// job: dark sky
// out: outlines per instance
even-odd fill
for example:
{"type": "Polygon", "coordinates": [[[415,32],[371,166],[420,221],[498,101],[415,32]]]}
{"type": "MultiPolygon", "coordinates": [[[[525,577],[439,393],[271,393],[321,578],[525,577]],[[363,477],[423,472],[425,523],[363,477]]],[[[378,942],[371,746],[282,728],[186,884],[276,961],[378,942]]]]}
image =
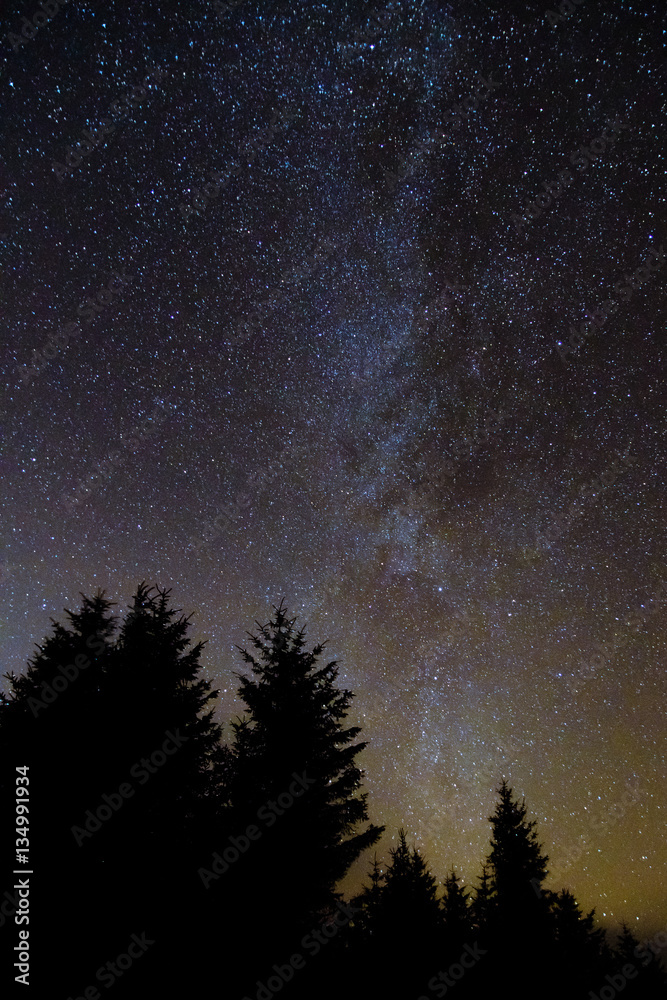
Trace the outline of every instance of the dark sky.
{"type": "Polygon", "coordinates": [[[193,615],[195,638],[207,638],[205,669],[221,691],[221,722],[238,710],[235,644],[284,597],[313,642],[327,638],[369,745],[363,756],[372,819],[388,824],[383,853],[402,823],[442,879],[452,864],[472,883],[486,851],[495,788],[503,774],[526,800],[551,859],[552,887],[567,886],[609,923],[626,919],[637,932],[665,925],[665,601],[664,469],[665,195],[664,4],[583,1],[569,17],[548,16],[546,4],[419,3],[236,3],[69,2],[27,40],[19,32],[40,8],[29,0],[2,12],[0,235],[2,246],[2,557],[0,627],[4,669],[20,670],[54,617],[102,587],[124,608],[141,579],[172,587],[175,604],[193,615]],[[99,128],[117,122],[76,152],[84,130],[99,128]]]}

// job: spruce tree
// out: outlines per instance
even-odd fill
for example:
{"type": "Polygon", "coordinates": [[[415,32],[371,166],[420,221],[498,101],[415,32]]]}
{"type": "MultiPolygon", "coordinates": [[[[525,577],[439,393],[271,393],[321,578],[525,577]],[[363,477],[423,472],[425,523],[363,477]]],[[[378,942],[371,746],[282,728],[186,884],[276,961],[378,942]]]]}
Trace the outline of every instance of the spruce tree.
{"type": "MultiPolygon", "coordinates": [[[[156,939],[120,990],[126,993],[191,984],[200,965],[196,958],[196,940],[184,948],[183,931],[193,925],[203,894],[194,854],[213,842],[212,826],[221,792],[219,733],[207,704],[215,697],[208,682],[197,678],[201,643],[189,650],[188,621],[169,608],[168,591],[153,592],[142,583],[117,637],[108,599],[102,594],[90,599],[84,595],[81,612],[66,611],[68,625],[54,623],[53,634],[41,645],[23,677],[9,677],[11,692],[0,701],[0,757],[5,764],[27,764],[30,769],[30,861],[36,871],[31,922],[35,952],[41,956],[34,973],[39,995],[80,995],[104,963],[126,950],[133,932],[156,939]]],[[[15,777],[3,767],[3,796],[13,789],[15,777]]]]}
{"type": "Polygon", "coordinates": [[[480,939],[486,939],[488,925],[490,920],[493,902],[493,894],[491,874],[488,863],[484,862],[482,866],[482,873],[479,879],[479,886],[475,887],[470,906],[470,910],[473,928],[480,939]]]}
{"type": "MultiPolygon", "coordinates": [[[[651,948],[641,944],[625,923],[623,923],[621,933],[613,949],[609,963],[611,969],[606,973],[620,984],[620,975],[624,979],[626,985],[622,987],[624,997],[635,1000],[664,1000],[667,986],[667,980],[659,960],[651,948]],[[623,975],[623,966],[631,965],[637,974],[633,978],[623,975]]],[[[605,975],[604,982],[606,986],[609,982],[605,975]]]]}
{"type": "Polygon", "coordinates": [[[470,942],[472,937],[473,927],[469,898],[469,894],[461,884],[453,868],[451,872],[446,878],[444,884],[444,891],[441,902],[444,924],[447,955],[452,955],[452,961],[459,955],[465,943],[470,942]]]}
{"type": "Polygon", "coordinates": [[[143,801],[153,800],[152,837],[158,840],[164,837],[164,810],[169,811],[173,831],[190,850],[195,845],[191,838],[193,824],[218,809],[222,790],[222,753],[220,749],[221,729],[213,720],[213,706],[217,693],[206,679],[200,676],[203,641],[193,645],[188,635],[191,620],[169,605],[169,592],[141,583],[119,631],[113,655],[105,672],[102,692],[106,711],[109,743],[114,746],[113,767],[116,774],[123,774],[142,756],[158,751],[171,732],[175,737],[176,753],[170,740],[168,757],[145,782],[147,793],[143,801]]]}
{"type": "Polygon", "coordinates": [[[595,927],[594,910],[584,915],[572,893],[566,888],[555,894],[548,893],[551,908],[554,946],[554,986],[571,996],[587,997],[589,992],[599,986],[608,965],[609,957],[604,930],[595,927]]]}
{"type": "Polygon", "coordinates": [[[500,799],[493,816],[489,817],[492,827],[491,850],[488,860],[492,875],[492,889],[496,905],[508,910],[516,906],[523,906],[539,897],[536,887],[540,888],[546,877],[548,856],[542,854],[536,831],[536,821],[528,821],[525,799],[520,803],[512,798],[512,790],[504,779],[498,791],[500,799]]]}
{"type": "Polygon", "coordinates": [[[358,830],[367,820],[367,794],[359,794],[363,775],[355,760],[367,743],[356,741],[360,727],[342,728],[353,694],[336,688],[337,663],[317,664],[325,644],[305,652],[305,629],[297,630],[281,602],[269,624],[259,625],[259,634],[248,634],[256,655],[240,648],[243,659],[251,668],[252,676],[240,675],[239,693],[250,713],[233,724],[233,741],[226,760],[225,789],[227,827],[240,835],[250,825],[260,832],[257,839],[224,877],[224,907],[233,899],[233,936],[252,932],[258,967],[272,954],[282,955],[298,937],[334,911],[337,898],[336,886],[363,851],[377,842],[384,828],[372,824],[358,830]],[[270,891],[273,904],[258,906],[270,891]],[[275,920],[274,909],[279,909],[280,919],[275,920]]]}
{"type": "Polygon", "coordinates": [[[375,864],[370,884],[355,901],[365,909],[361,922],[365,944],[362,954],[367,966],[359,980],[366,985],[361,995],[372,989],[379,995],[409,995],[420,990],[437,965],[443,944],[443,921],[437,894],[437,883],[418,850],[408,847],[405,831],[401,828],[397,846],[390,850],[391,860],[384,875],[378,877],[375,864]]]}
{"type": "MultiPolygon", "coordinates": [[[[98,768],[103,748],[100,738],[100,682],[110,653],[114,626],[110,612],[111,602],[101,593],[93,598],[84,597],[80,612],[65,611],[66,624],[52,620],[52,633],[37,648],[24,675],[5,674],[10,689],[0,697],[0,812],[4,818],[15,814],[16,767],[27,767],[27,812],[28,869],[34,873],[30,881],[30,940],[32,954],[40,957],[31,962],[30,984],[38,995],[51,995],[74,988],[86,957],[93,952],[99,929],[82,916],[94,909],[104,873],[98,859],[87,859],[73,837],[70,825],[99,800],[98,768]]],[[[15,830],[5,821],[2,825],[2,857],[15,860],[15,830]]],[[[12,895],[16,877],[0,888],[3,901],[5,889],[12,895]]],[[[5,932],[3,936],[3,945],[14,936],[5,932]]]]}
{"type": "Polygon", "coordinates": [[[487,859],[490,871],[491,896],[487,903],[486,940],[489,951],[488,968],[502,959],[521,966],[528,981],[535,979],[544,993],[548,991],[548,977],[543,981],[545,970],[551,966],[553,949],[550,928],[549,902],[541,887],[546,877],[548,857],[543,854],[536,833],[536,821],[527,819],[525,800],[521,802],[512,798],[512,790],[504,779],[498,791],[500,799],[493,816],[489,817],[492,827],[491,850],[487,859]]]}
{"type": "Polygon", "coordinates": [[[359,912],[355,918],[353,926],[354,930],[353,938],[359,945],[363,944],[367,948],[371,948],[374,940],[377,935],[378,918],[382,900],[382,892],[386,877],[382,871],[376,853],[368,877],[371,885],[363,885],[362,890],[353,900],[354,905],[359,908],[359,912]]]}
{"type": "Polygon", "coordinates": [[[116,790],[122,782],[130,782],[135,793],[84,849],[99,851],[103,857],[111,901],[106,905],[121,938],[128,933],[127,926],[130,912],[134,923],[142,920],[157,942],[138,965],[132,981],[177,990],[191,988],[201,970],[197,959],[198,935],[204,922],[209,932],[224,928],[224,916],[206,908],[207,899],[197,872],[200,858],[208,854],[219,830],[217,819],[222,803],[222,774],[221,729],[213,719],[213,706],[217,693],[201,674],[202,642],[194,644],[189,637],[190,620],[170,605],[170,590],[139,585],[121,627],[102,680],[101,694],[104,707],[104,734],[109,751],[103,770],[106,787],[116,790]],[[181,966],[174,968],[174,954],[182,954],[181,966]]]}
{"type": "Polygon", "coordinates": [[[428,869],[425,861],[417,849],[408,847],[405,831],[400,828],[398,846],[390,850],[391,860],[387,870],[384,889],[381,896],[380,923],[389,938],[400,935],[405,943],[406,935],[415,942],[424,942],[430,938],[437,940],[442,924],[440,908],[437,898],[437,881],[428,869]]]}

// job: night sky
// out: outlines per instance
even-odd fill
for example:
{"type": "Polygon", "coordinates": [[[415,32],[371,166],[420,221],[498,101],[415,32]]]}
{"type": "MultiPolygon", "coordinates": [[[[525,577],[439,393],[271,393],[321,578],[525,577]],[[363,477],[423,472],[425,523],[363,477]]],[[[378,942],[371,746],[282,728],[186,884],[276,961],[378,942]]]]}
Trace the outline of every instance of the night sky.
{"type": "MultiPolygon", "coordinates": [[[[526,801],[550,860],[550,887],[568,887],[608,925],[626,919],[637,935],[666,924],[665,657],[667,610],[663,484],[665,469],[665,193],[664,4],[583,1],[566,17],[531,4],[335,3],[68,3],[26,40],[20,29],[40,9],[36,0],[14,1],[2,17],[0,206],[2,351],[0,639],[5,669],[20,671],[61,610],[103,587],[123,611],[140,580],[171,587],[174,604],[193,616],[193,638],[209,639],[202,661],[221,694],[219,719],[225,726],[242,707],[235,694],[245,634],[281,600],[340,666],[339,682],[356,693],[352,718],[370,744],[361,757],[372,820],[388,825],[378,853],[385,858],[401,824],[442,879],[453,865],[472,884],[487,852],[495,789],[503,775],[526,801]]],[[[347,881],[356,889],[372,858],[366,856],[347,881]]]]}

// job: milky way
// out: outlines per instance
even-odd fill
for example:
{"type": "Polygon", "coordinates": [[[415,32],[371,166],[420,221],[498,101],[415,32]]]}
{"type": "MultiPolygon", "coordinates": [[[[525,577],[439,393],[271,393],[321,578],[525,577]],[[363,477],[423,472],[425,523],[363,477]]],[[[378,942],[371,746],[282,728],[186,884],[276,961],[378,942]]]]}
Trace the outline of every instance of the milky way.
{"type": "MultiPolygon", "coordinates": [[[[665,737],[664,384],[665,175],[664,18],[658,7],[582,2],[550,13],[544,4],[418,4],[200,3],[66,4],[46,24],[29,3],[3,20],[1,215],[3,349],[1,639],[6,669],[19,670],[62,609],[103,587],[123,608],[141,579],[172,587],[174,602],[193,616],[193,637],[206,638],[205,669],[220,690],[222,723],[242,708],[235,696],[243,635],[283,597],[313,642],[327,638],[369,745],[363,756],[372,819],[387,824],[381,855],[402,823],[442,879],[453,864],[472,883],[487,850],[494,789],[504,774],[528,805],[551,861],[552,887],[568,886],[610,924],[625,919],[639,932],[665,924],[665,737]]],[[[357,886],[368,859],[350,877],[357,886]]]]}

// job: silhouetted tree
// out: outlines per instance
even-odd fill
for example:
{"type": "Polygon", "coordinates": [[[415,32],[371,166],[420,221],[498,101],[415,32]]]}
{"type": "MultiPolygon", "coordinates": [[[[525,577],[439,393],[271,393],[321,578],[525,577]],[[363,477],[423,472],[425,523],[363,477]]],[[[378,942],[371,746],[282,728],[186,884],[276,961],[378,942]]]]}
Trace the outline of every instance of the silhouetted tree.
{"type": "MultiPolygon", "coordinates": [[[[353,694],[337,688],[337,663],[318,664],[324,645],[305,651],[304,630],[296,630],[281,603],[270,622],[250,637],[255,654],[240,650],[251,676],[237,674],[248,715],[232,723],[233,740],[223,747],[212,709],[217,692],[200,676],[202,643],[191,644],[188,619],[170,606],[169,591],[140,585],[118,630],[105,594],[83,598],[80,612],[67,612],[30,660],[24,676],[5,675],[10,691],[0,695],[0,815],[15,815],[18,767],[28,767],[29,855],[31,871],[31,981],[36,995],[81,995],[104,964],[126,950],[132,932],[157,941],[115,989],[119,997],[206,995],[212,964],[224,962],[224,987],[229,994],[256,996],[258,979],[264,983],[298,951],[308,959],[280,990],[286,1000],[425,995],[442,996],[455,983],[458,1000],[511,991],[515,997],[584,1000],[610,990],[638,1000],[654,1000],[665,995],[665,977],[653,950],[639,942],[625,924],[614,948],[567,888],[555,893],[544,887],[548,862],[526,809],[503,780],[492,822],[490,850],[472,899],[452,868],[439,901],[436,880],[401,828],[385,872],[375,856],[368,883],[347,907],[337,887],[364,850],[376,843],[383,829],[368,822],[367,795],[361,793],[359,726],[343,728],[353,694]]],[[[0,944],[8,968],[15,961],[12,913],[0,919],[0,944]]],[[[14,828],[0,823],[0,853],[20,867],[14,828]]]]}
{"type": "Polygon", "coordinates": [[[481,939],[486,939],[486,930],[491,910],[493,893],[491,875],[488,863],[485,862],[482,867],[482,873],[479,879],[479,886],[475,887],[470,906],[470,912],[474,930],[481,939]]]}
{"type": "Polygon", "coordinates": [[[377,863],[373,866],[370,885],[353,901],[364,909],[360,924],[363,929],[364,953],[367,957],[365,975],[361,976],[366,991],[372,989],[380,995],[409,995],[411,990],[419,990],[426,970],[431,969],[438,959],[443,943],[443,920],[437,895],[437,883],[418,850],[408,847],[405,831],[401,828],[397,847],[390,850],[391,860],[384,875],[379,874],[377,863]]]}
{"type": "Polygon", "coordinates": [[[492,875],[491,882],[495,908],[508,913],[540,898],[536,888],[540,888],[546,877],[548,856],[542,854],[536,831],[536,821],[528,821],[525,799],[521,802],[512,799],[512,790],[504,779],[498,791],[500,799],[493,816],[489,817],[492,826],[491,849],[488,861],[492,875]]]}
{"type": "Polygon", "coordinates": [[[473,927],[469,902],[470,894],[465,891],[465,887],[459,884],[459,879],[453,869],[446,878],[444,884],[444,892],[441,902],[445,930],[446,954],[452,956],[452,960],[459,955],[465,943],[470,942],[472,938],[473,927]]]}
{"type": "Polygon", "coordinates": [[[377,841],[383,829],[372,824],[358,832],[358,825],[367,821],[367,794],[359,794],[363,774],[354,761],[367,744],[354,742],[360,731],[359,727],[342,728],[353,694],[336,688],[337,670],[335,660],[320,667],[317,662],[325,645],[316,645],[310,653],[305,651],[304,629],[297,631],[280,603],[271,622],[259,628],[259,635],[248,634],[258,657],[241,648],[241,654],[255,676],[240,675],[239,694],[248,707],[250,715],[233,724],[234,738],[226,764],[227,825],[240,833],[253,824],[261,835],[226,877],[226,893],[233,895],[236,933],[247,934],[251,926],[258,963],[264,949],[274,955],[287,954],[295,939],[334,911],[337,896],[335,887],[361,853],[377,841]],[[281,914],[278,922],[270,908],[257,906],[269,888],[281,914]]]}
{"type": "MultiPolygon", "coordinates": [[[[120,934],[126,935],[129,915],[155,929],[156,944],[138,964],[133,980],[157,986],[163,973],[167,975],[164,987],[177,988],[179,979],[172,965],[176,948],[189,955],[181,970],[183,989],[201,969],[193,954],[204,913],[202,884],[198,876],[197,859],[210,851],[215,840],[223,790],[221,729],[213,720],[213,702],[218,694],[200,674],[203,643],[191,644],[189,620],[169,604],[169,591],[140,584],[133,597],[102,678],[101,696],[104,707],[104,737],[111,752],[106,756],[102,770],[106,787],[116,790],[123,781],[130,781],[136,793],[83,849],[98,852],[102,858],[113,903],[106,903],[108,913],[116,909],[115,922],[120,934]]],[[[218,914],[205,912],[209,930],[215,928],[218,914]]]]}
{"type": "MultiPolygon", "coordinates": [[[[155,935],[157,945],[146,953],[121,991],[140,990],[142,980],[160,988],[163,967],[173,987],[180,973],[167,963],[183,942],[179,933],[193,922],[193,904],[202,891],[192,850],[204,838],[212,842],[211,826],[222,778],[218,728],[204,709],[215,696],[208,681],[197,679],[201,643],[188,651],[187,620],[168,607],[168,591],[153,592],[142,583],[115,641],[109,601],[102,596],[84,598],[81,612],[66,612],[69,627],[54,622],[54,631],[29,664],[26,676],[9,679],[13,692],[0,703],[0,755],[2,760],[31,767],[30,859],[36,873],[34,897],[34,949],[41,959],[34,972],[39,992],[77,994],[95,979],[97,968],[127,949],[132,933],[155,935]]],[[[181,968],[182,983],[192,980],[192,970],[199,967],[194,948],[186,950],[192,969],[181,968]]],[[[3,767],[3,792],[12,786],[15,778],[3,767]]]]}
{"type": "MultiPolygon", "coordinates": [[[[10,690],[0,699],[0,801],[2,852],[5,863],[14,859],[16,849],[14,829],[5,819],[15,814],[16,766],[27,766],[28,812],[27,834],[30,871],[30,938],[32,955],[30,983],[37,995],[65,995],[76,986],[85,957],[94,952],[96,929],[84,915],[96,906],[104,871],[98,861],[86,859],[70,828],[100,797],[99,770],[102,754],[107,751],[100,739],[100,683],[110,653],[114,625],[110,614],[111,602],[102,593],[91,599],[84,596],[81,612],[66,611],[66,625],[52,619],[53,630],[30,659],[24,676],[6,675],[10,690]]],[[[2,942],[16,944],[13,920],[4,922],[2,942]]],[[[10,890],[16,878],[0,888],[10,890]]]]}
{"type": "Polygon", "coordinates": [[[369,873],[370,885],[363,885],[362,890],[353,900],[354,905],[360,908],[360,912],[356,916],[354,922],[354,939],[359,943],[363,941],[367,947],[372,945],[379,919],[379,914],[382,898],[382,892],[385,879],[385,875],[382,871],[376,853],[369,873]]]}
{"type": "Polygon", "coordinates": [[[491,850],[487,860],[490,872],[491,895],[486,902],[485,940],[488,946],[489,955],[485,965],[488,970],[501,959],[522,968],[526,980],[540,982],[540,989],[546,995],[549,983],[541,981],[552,960],[552,942],[549,923],[549,900],[541,887],[546,877],[548,857],[543,854],[536,833],[536,821],[528,821],[525,801],[513,800],[511,789],[504,779],[498,791],[500,799],[493,816],[489,817],[492,827],[491,850]]]}
{"type": "Polygon", "coordinates": [[[609,957],[604,930],[595,927],[593,910],[584,915],[572,893],[566,888],[556,894],[548,893],[553,924],[554,958],[552,986],[568,996],[577,997],[587,997],[590,990],[599,985],[608,966],[609,957]]]}
{"type": "MultiPolygon", "coordinates": [[[[631,1000],[664,1000],[667,984],[666,978],[658,960],[650,947],[641,944],[624,922],[621,933],[612,951],[610,966],[612,967],[602,981],[598,981],[598,986],[609,985],[618,993],[623,991],[623,995],[631,1000]],[[632,966],[633,973],[628,971],[628,966],[632,966]],[[621,979],[626,984],[621,986],[621,979]]],[[[598,995],[600,991],[592,987],[598,995]]]]}

